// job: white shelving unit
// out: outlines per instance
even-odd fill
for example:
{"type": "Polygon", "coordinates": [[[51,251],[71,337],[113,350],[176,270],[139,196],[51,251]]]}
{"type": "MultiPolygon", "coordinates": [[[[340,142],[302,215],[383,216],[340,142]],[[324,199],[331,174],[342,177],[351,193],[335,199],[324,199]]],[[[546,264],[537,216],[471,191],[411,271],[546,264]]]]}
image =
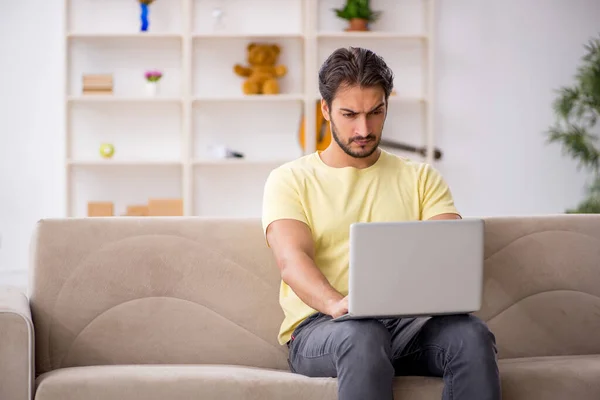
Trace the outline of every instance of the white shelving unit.
{"type": "Polygon", "coordinates": [[[343,6],[343,0],[156,0],[150,7],[148,32],[139,32],[139,5],[137,0],[65,0],[66,80],[65,96],[66,112],[66,216],[86,216],[88,201],[113,201],[116,215],[124,214],[126,205],[145,203],[148,198],[183,198],[185,215],[218,216],[259,216],[264,182],[269,172],[278,165],[316,149],[315,137],[309,134],[304,152],[297,137],[303,114],[308,127],[315,126],[315,102],[319,99],[317,77],[319,66],[336,47],[365,46],[382,55],[394,71],[396,96],[392,97],[384,134],[386,138],[428,148],[427,162],[434,163],[433,90],[434,0],[372,0],[372,8],[384,12],[369,32],[345,32],[346,22],[337,18],[331,9],[343,6]],[[243,96],[241,87],[244,80],[233,72],[234,63],[246,64],[247,45],[252,42],[278,44],[282,50],[278,62],[288,67],[288,74],[279,80],[282,94],[267,96],[243,96]],[[113,95],[82,95],[82,75],[97,73],[113,74],[113,95]],[[145,94],[144,72],[155,68],[163,72],[158,94],[152,98],[145,94]],[[223,145],[246,156],[242,159],[216,159],[209,150],[211,145],[223,145]],[[116,152],[111,159],[101,158],[99,148],[102,143],[114,144],[116,152]],[[222,9],[221,24],[215,24],[214,12],[222,9]]]}

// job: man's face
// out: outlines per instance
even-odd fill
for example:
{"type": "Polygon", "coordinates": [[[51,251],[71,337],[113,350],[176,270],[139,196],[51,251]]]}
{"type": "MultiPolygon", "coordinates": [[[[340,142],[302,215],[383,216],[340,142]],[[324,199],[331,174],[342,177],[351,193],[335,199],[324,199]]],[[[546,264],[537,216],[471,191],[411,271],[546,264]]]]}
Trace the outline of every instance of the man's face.
{"type": "Polygon", "coordinates": [[[332,136],[340,148],[348,155],[355,158],[364,158],[373,154],[379,145],[387,112],[386,108],[384,91],[379,87],[361,88],[357,86],[339,89],[329,111],[326,103],[322,101],[322,111],[324,116],[331,124],[332,136]]]}

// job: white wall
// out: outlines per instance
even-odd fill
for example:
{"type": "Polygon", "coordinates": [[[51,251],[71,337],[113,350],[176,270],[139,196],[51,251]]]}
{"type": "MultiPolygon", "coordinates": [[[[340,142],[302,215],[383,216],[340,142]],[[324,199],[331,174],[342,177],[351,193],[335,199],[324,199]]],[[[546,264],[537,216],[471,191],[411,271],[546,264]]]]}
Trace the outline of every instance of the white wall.
{"type": "MultiPolygon", "coordinates": [[[[558,146],[545,146],[543,132],[552,121],[551,104],[554,89],[570,82],[583,50],[582,45],[600,27],[600,3],[596,0],[511,0],[500,2],[473,0],[442,0],[439,7],[438,36],[436,56],[438,80],[436,125],[439,145],[446,155],[440,167],[452,187],[459,207],[467,215],[517,215],[561,212],[580,201],[585,181],[571,160],[562,156],[558,146]]],[[[63,107],[62,100],[64,50],[62,38],[63,0],[46,1],[28,0],[16,1],[0,0],[0,69],[4,77],[0,97],[0,132],[3,144],[0,160],[0,283],[26,284],[25,269],[29,261],[29,241],[33,225],[40,218],[62,216],[64,211],[63,142],[63,107]]]]}
{"type": "Polygon", "coordinates": [[[0,283],[22,284],[26,282],[24,271],[28,263],[29,240],[34,223],[42,217],[61,216],[63,209],[63,110],[62,97],[63,79],[62,0],[41,1],[33,0],[12,1],[0,0],[0,70],[2,74],[2,83],[0,89],[0,136],[2,143],[0,161],[0,233],[2,237],[0,251],[0,283]]]}
{"type": "Polygon", "coordinates": [[[447,155],[441,167],[453,190],[459,207],[468,215],[540,214],[561,212],[581,201],[585,184],[585,176],[576,171],[574,162],[562,155],[558,145],[546,146],[543,133],[553,121],[551,103],[554,98],[553,90],[564,84],[570,84],[588,38],[600,33],[600,0],[516,0],[494,1],[468,0],[441,0],[440,5],[437,58],[438,115],[436,119],[439,145],[447,155]]]}

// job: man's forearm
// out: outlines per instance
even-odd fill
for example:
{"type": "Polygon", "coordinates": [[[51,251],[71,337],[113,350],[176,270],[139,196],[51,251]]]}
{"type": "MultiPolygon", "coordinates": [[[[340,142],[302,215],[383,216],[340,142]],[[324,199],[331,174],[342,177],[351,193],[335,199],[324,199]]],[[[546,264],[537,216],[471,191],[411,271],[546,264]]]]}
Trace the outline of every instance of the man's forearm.
{"type": "Polygon", "coordinates": [[[345,297],[332,287],[326,278],[317,267],[312,259],[307,254],[302,254],[285,263],[282,273],[282,279],[304,303],[316,310],[325,314],[329,314],[332,305],[345,297]]]}

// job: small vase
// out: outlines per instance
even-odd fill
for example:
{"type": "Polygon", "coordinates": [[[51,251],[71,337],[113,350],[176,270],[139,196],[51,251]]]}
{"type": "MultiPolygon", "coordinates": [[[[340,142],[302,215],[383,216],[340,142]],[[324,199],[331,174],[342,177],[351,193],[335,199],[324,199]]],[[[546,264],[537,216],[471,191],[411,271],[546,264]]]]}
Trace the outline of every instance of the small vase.
{"type": "Polygon", "coordinates": [[[147,31],[149,26],[149,22],[148,18],[149,12],[149,8],[147,4],[141,3],[140,6],[140,20],[141,24],[140,29],[143,32],[147,31]]]}
{"type": "Polygon", "coordinates": [[[158,83],[154,82],[146,82],[146,94],[149,96],[156,96],[156,95],[158,91],[158,83]]]}
{"type": "Polygon", "coordinates": [[[367,31],[369,30],[368,25],[368,20],[359,18],[354,18],[349,21],[349,25],[346,31],[367,31]]]}

